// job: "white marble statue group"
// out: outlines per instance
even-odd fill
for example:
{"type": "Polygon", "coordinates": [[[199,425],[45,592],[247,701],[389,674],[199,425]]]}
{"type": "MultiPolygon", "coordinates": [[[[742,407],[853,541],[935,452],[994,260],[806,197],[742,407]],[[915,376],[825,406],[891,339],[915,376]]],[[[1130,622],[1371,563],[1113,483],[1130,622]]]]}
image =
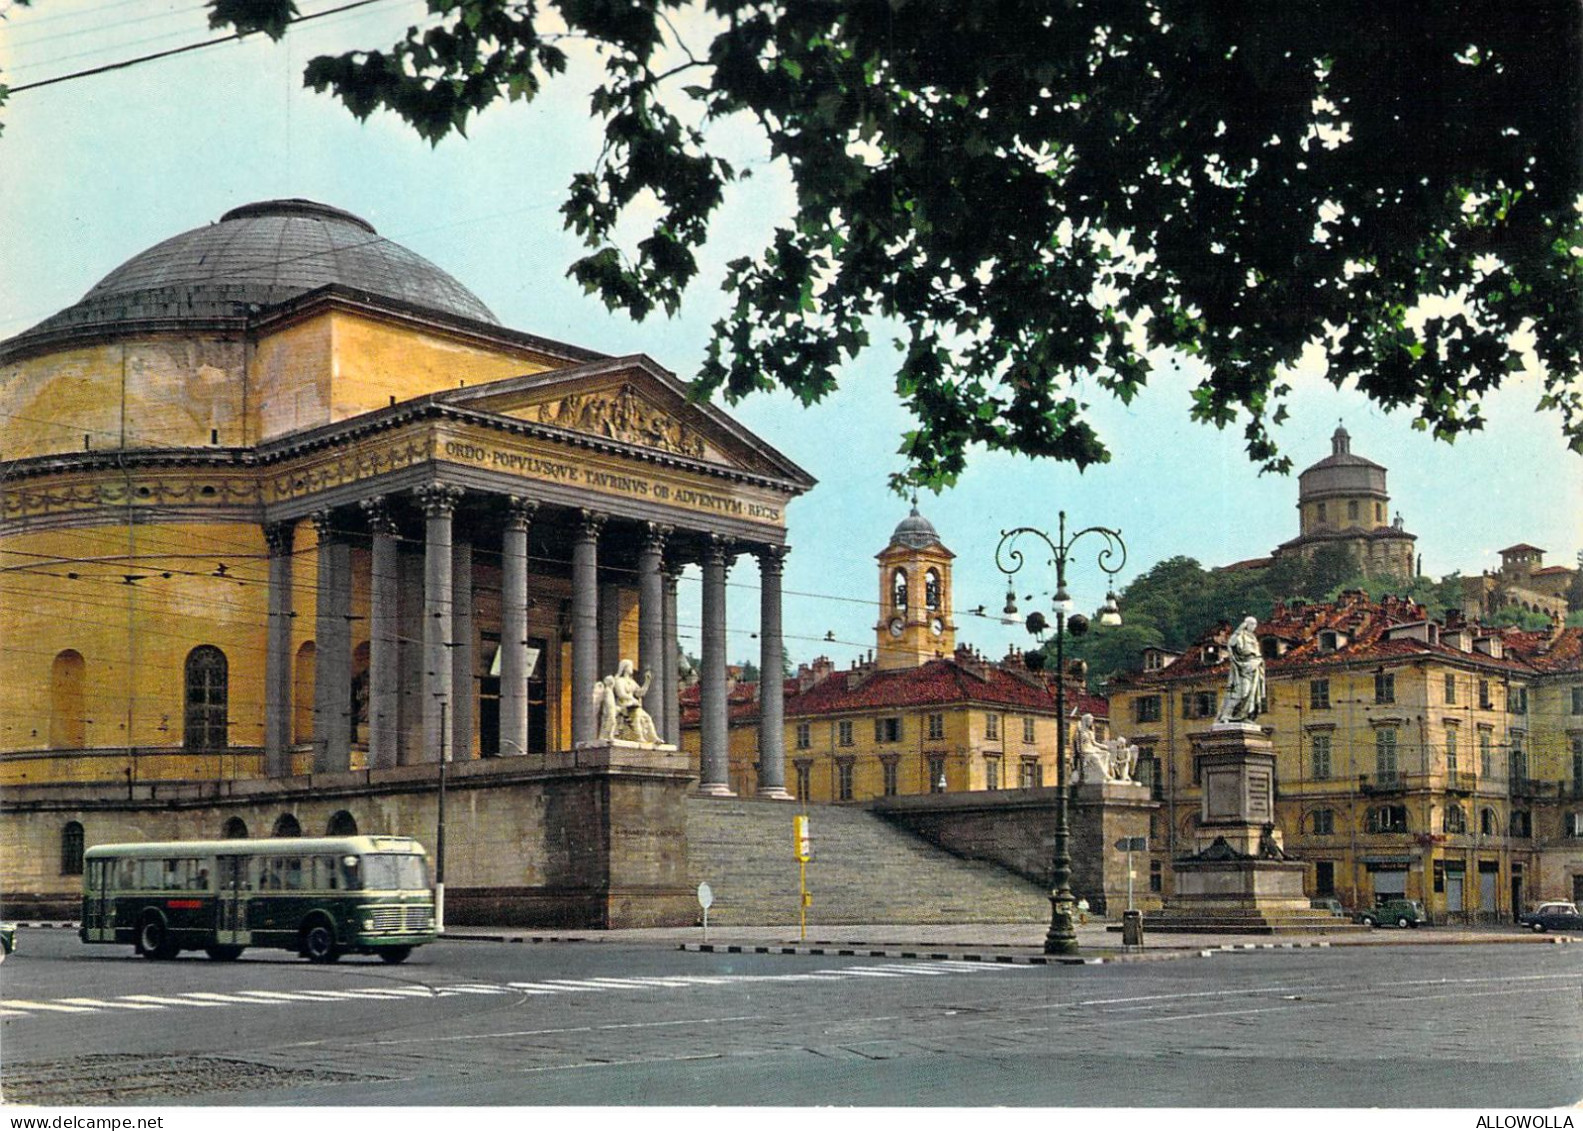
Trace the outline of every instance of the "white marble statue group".
{"type": "Polygon", "coordinates": [[[1128,743],[1125,738],[1118,736],[1105,743],[1100,743],[1097,738],[1092,715],[1084,713],[1079,720],[1074,758],[1079,781],[1084,783],[1123,782],[1134,782],[1140,748],[1128,743]]]}
{"type": "Polygon", "coordinates": [[[621,659],[616,674],[605,676],[593,686],[593,699],[598,725],[597,733],[600,741],[617,740],[657,745],[661,740],[652,718],[642,705],[642,699],[650,687],[651,673],[646,672],[641,683],[633,676],[635,666],[631,660],[621,659]]]}

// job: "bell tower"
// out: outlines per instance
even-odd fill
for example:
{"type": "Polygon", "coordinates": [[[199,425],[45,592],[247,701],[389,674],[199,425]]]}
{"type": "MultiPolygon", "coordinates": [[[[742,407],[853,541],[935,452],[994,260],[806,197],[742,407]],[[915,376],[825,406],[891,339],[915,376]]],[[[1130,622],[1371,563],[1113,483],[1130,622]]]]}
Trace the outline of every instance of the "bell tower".
{"type": "Polygon", "coordinates": [[[951,600],[951,563],[955,555],[943,545],[933,525],[919,513],[915,499],[909,515],[897,526],[886,548],[877,555],[879,566],[879,604],[881,615],[876,627],[878,668],[885,670],[916,667],[935,658],[953,655],[956,643],[951,600]]]}

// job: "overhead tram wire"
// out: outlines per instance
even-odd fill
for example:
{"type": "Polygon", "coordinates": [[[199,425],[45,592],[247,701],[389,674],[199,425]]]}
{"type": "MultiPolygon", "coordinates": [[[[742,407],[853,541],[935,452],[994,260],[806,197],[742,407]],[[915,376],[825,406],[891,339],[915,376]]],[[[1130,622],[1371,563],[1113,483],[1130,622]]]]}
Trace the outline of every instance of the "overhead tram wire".
{"type": "MultiPolygon", "coordinates": [[[[125,69],[145,63],[239,40],[256,33],[237,32],[225,36],[78,71],[43,80],[10,87],[8,93],[13,96],[19,93],[78,79],[125,69]]],[[[353,0],[346,4],[319,12],[297,16],[287,22],[292,26],[374,4],[388,2],[388,0],[353,0]]]]}

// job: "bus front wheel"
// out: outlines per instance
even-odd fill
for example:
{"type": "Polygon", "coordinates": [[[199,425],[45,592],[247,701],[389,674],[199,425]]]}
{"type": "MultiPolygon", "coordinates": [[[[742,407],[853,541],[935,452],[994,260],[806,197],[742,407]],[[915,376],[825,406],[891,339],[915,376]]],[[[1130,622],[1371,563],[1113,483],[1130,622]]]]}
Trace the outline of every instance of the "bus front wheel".
{"type": "Polygon", "coordinates": [[[340,951],[336,944],[333,932],[328,924],[318,921],[305,926],[302,936],[301,952],[311,963],[334,963],[340,956],[340,951]]]}
{"type": "Polygon", "coordinates": [[[165,923],[154,915],[144,920],[139,929],[137,950],[147,958],[160,960],[169,959],[175,956],[177,949],[170,938],[170,933],[165,923]]]}

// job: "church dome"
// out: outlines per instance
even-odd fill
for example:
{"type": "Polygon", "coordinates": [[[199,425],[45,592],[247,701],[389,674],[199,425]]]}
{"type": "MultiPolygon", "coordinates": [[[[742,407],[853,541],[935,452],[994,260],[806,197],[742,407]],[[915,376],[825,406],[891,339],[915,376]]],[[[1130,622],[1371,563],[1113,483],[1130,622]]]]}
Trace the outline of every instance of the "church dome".
{"type": "Polygon", "coordinates": [[[934,544],[940,543],[940,539],[932,523],[922,516],[914,503],[908,516],[901,521],[895,529],[891,538],[892,545],[898,543],[913,549],[921,549],[934,544]]]}
{"type": "Polygon", "coordinates": [[[1299,500],[1348,494],[1386,496],[1386,470],[1382,465],[1350,452],[1350,435],[1343,426],[1338,426],[1332,437],[1332,454],[1307,468],[1299,477],[1299,500]]]}
{"type": "Polygon", "coordinates": [[[78,303],[36,325],[12,341],[151,321],[227,318],[286,301],[327,285],[340,285],[436,313],[496,324],[495,316],[470,290],[428,260],[380,235],[367,221],[339,209],[299,198],[252,203],[226,212],[217,222],[171,237],[129,259],[98,282],[78,303]]]}

